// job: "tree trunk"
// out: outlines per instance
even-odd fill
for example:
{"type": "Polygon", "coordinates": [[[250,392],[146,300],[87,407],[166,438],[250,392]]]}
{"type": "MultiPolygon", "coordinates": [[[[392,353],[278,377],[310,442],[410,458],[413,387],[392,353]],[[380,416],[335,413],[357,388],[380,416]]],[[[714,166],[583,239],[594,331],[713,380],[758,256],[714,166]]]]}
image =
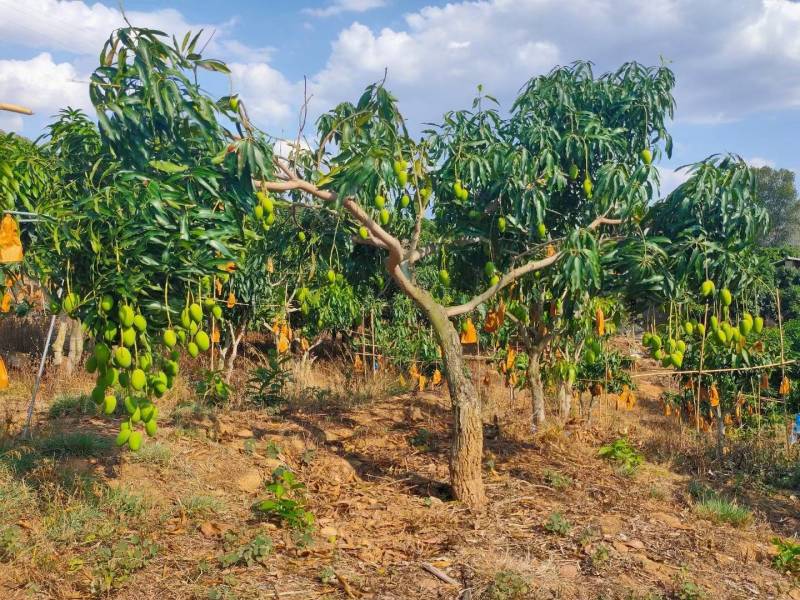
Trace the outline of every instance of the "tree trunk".
{"type": "Polygon", "coordinates": [[[64,354],[63,353],[69,322],[68,318],[59,321],[56,337],[53,343],[53,352],[54,356],[53,360],[53,364],[60,367],[63,363],[64,354]]]}
{"type": "Polygon", "coordinates": [[[559,410],[561,419],[566,420],[569,418],[571,410],[572,398],[571,391],[567,382],[563,381],[559,384],[558,398],[559,410]]]}
{"type": "Polygon", "coordinates": [[[535,431],[546,421],[545,408],[544,389],[541,375],[540,356],[536,351],[529,352],[529,360],[527,370],[527,380],[529,389],[531,393],[532,405],[532,430],[535,431]]]}
{"type": "Polygon", "coordinates": [[[83,350],[83,332],[80,320],[73,319],[69,321],[70,328],[69,347],[69,353],[65,365],[65,370],[67,375],[71,375],[75,367],[79,365],[83,350]]]}
{"type": "Polygon", "coordinates": [[[232,376],[235,361],[238,355],[239,346],[247,329],[247,321],[240,326],[239,332],[235,332],[231,325],[231,340],[230,353],[227,357],[227,362],[226,366],[227,370],[226,379],[226,383],[230,383],[232,376]]]}
{"type": "Polygon", "coordinates": [[[444,365],[444,372],[450,393],[453,421],[450,460],[450,477],[453,496],[473,509],[480,509],[485,505],[486,500],[482,477],[483,435],[483,426],[480,401],[475,386],[466,372],[459,335],[454,326],[440,306],[424,306],[439,341],[444,365]]]}

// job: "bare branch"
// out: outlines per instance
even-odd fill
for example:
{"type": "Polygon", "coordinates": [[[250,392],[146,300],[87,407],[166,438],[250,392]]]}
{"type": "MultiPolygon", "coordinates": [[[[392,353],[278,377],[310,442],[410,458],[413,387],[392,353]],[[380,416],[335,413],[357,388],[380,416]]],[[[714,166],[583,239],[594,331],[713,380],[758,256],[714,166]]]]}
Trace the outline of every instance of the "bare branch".
{"type": "Polygon", "coordinates": [[[499,291],[507,286],[525,274],[543,269],[555,263],[564,255],[563,250],[549,257],[527,263],[510,271],[502,276],[497,284],[489,288],[466,303],[459,305],[450,307],[446,309],[447,316],[452,318],[472,311],[499,291]]]}
{"type": "Polygon", "coordinates": [[[370,237],[364,239],[359,236],[352,236],[351,239],[354,244],[364,245],[383,249],[388,250],[388,246],[387,246],[382,242],[374,238],[370,237]]]}
{"type": "MultiPolygon", "coordinates": [[[[508,272],[502,276],[497,284],[489,288],[466,303],[459,305],[450,307],[446,309],[447,316],[452,318],[472,311],[499,291],[507,286],[520,277],[528,273],[543,269],[555,263],[566,253],[562,250],[549,257],[529,262],[508,272]]],[[[611,219],[604,217],[597,217],[588,227],[588,229],[596,229],[602,225],[617,225],[622,223],[622,219],[611,219]]]]}
{"type": "MultiPolygon", "coordinates": [[[[351,215],[357,221],[366,227],[375,245],[389,251],[391,257],[396,260],[398,266],[402,260],[403,251],[401,242],[385,230],[351,197],[347,197],[343,202],[343,206],[351,215]]],[[[298,190],[308,193],[326,202],[335,202],[338,197],[335,192],[321,189],[312,183],[301,179],[290,179],[290,180],[270,182],[256,182],[256,185],[270,191],[276,191],[281,192],[285,191],[298,190]]]]}
{"type": "Polygon", "coordinates": [[[619,225],[623,223],[623,219],[611,219],[604,216],[598,217],[587,227],[592,230],[597,229],[601,225],[619,225]]]}
{"type": "Polygon", "coordinates": [[[6,111],[13,112],[26,115],[33,115],[33,111],[31,109],[18,105],[7,103],[0,103],[0,110],[6,111]]]}

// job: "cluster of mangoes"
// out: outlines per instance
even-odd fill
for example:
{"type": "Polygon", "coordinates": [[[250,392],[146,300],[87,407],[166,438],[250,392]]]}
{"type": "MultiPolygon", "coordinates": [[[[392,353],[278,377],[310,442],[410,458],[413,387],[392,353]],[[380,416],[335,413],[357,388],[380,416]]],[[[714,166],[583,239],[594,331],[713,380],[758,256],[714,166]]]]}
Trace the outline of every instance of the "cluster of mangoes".
{"type": "MultiPolygon", "coordinates": [[[[111,295],[103,295],[97,308],[98,320],[92,328],[96,333],[94,350],[85,365],[88,372],[97,374],[96,384],[90,397],[109,416],[116,411],[119,393],[128,416],[127,420],[122,422],[117,440],[119,446],[127,445],[132,450],[138,450],[142,441],[142,432],[135,427],[142,423],[145,432],[151,436],[156,435],[158,410],[152,399],[162,397],[172,386],[178,374],[180,353],[177,346],[182,344],[190,356],[195,357],[211,348],[211,338],[204,328],[204,306],[209,315],[216,319],[222,319],[222,309],[213,298],[207,298],[202,304],[193,302],[180,313],[180,323],[163,330],[161,341],[168,352],[163,356],[155,352],[151,344],[151,334],[147,318],[125,301],[116,301],[111,295]]],[[[61,307],[69,314],[73,314],[81,303],[77,294],[67,294],[61,307]]]]}
{"type": "Polygon", "coordinates": [[[262,224],[263,228],[266,230],[274,223],[276,218],[274,202],[269,195],[259,190],[256,195],[258,201],[253,210],[253,216],[256,221],[262,224]]]}

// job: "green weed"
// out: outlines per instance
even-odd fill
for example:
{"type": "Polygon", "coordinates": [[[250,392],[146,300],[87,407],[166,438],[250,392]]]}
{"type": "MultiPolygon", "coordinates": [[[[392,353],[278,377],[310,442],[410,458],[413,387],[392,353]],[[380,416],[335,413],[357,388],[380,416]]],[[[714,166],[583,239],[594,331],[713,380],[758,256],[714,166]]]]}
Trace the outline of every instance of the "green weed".
{"type": "Polygon", "coordinates": [[[223,501],[215,497],[203,495],[194,495],[187,498],[181,502],[187,515],[191,517],[201,517],[219,513],[225,509],[225,505],[223,501]]]}
{"type": "Polygon", "coordinates": [[[219,562],[223,568],[226,568],[237,565],[251,566],[257,563],[265,565],[268,558],[272,551],[273,545],[271,538],[267,534],[260,533],[247,542],[242,544],[239,535],[233,532],[227,532],[223,539],[223,543],[225,551],[219,558],[219,562]]]}
{"type": "Polygon", "coordinates": [[[42,454],[60,456],[95,457],[106,455],[111,448],[112,443],[110,439],[91,432],[70,432],[57,434],[39,440],[37,446],[42,454]]]}
{"type": "Polygon", "coordinates": [[[573,525],[559,512],[553,512],[548,517],[543,526],[548,532],[564,536],[568,535],[573,525]]]}
{"type": "Polygon", "coordinates": [[[560,472],[561,471],[546,469],[543,474],[545,483],[556,490],[563,490],[569,487],[573,484],[572,478],[567,475],[560,472]]]}
{"type": "Polygon", "coordinates": [[[531,589],[529,584],[522,575],[514,571],[504,570],[496,573],[494,580],[487,590],[487,597],[491,600],[522,600],[530,597],[531,589]]]}
{"type": "Polygon", "coordinates": [[[252,506],[254,510],[267,516],[267,518],[289,528],[302,535],[309,535],[314,526],[314,515],[306,509],[306,504],[303,492],[306,486],[297,480],[295,474],[287,468],[279,467],[273,474],[273,480],[267,487],[267,491],[271,493],[272,497],[258,502],[252,506]]]}
{"type": "Polygon", "coordinates": [[[69,416],[80,416],[97,414],[96,406],[89,396],[85,395],[77,396],[60,396],[54,400],[48,411],[48,415],[50,419],[57,419],[69,416]]]}
{"type": "Polygon", "coordinates": [[[128,581],[133,573],[145,567],[149,561],[156,557],[158,553],[158,546],[153,542],[133,535],[110,546],[101,546],[93,556],[94,567],[91,588],[95,594],[107,594],[116,589],[128,581]]]}
{"type": "Polygon", "coordinates": [[[170,465],[172,460],[172,452],[168,445],[157,442],[151,442],[143,444],[139,451],[135,452],[129,454],[131,460],[139,463],[150,464],[166,467],[170,465]]]}
{"type": "Polygon", "coordinates": [[[783,573],[788,573],[800,576],[800,543],[794,541],[789,539],[781,539],[776,537],[771,541],[778,551],[778,553],[773,560],[774,568],[783,573]]]}
{"type": "Polygon", "coordinates": [[[626,476],[632,476],[644,460],[643,456],[630,445],[629,441],[625,438],[620,438],[611,443],[600,448],[598,455],[603,458],[617,464],[619,473],[626,476]]]}

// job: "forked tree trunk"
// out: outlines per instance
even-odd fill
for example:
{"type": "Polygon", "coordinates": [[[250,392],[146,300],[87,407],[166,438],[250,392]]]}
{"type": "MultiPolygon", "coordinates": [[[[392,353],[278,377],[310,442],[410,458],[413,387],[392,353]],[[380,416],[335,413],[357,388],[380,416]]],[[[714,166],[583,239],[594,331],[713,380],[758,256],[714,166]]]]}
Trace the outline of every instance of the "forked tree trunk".
{"type": "Polygon", "coordinates": [[[232,376],[236,358],[238,357],[239,347],[242,340],[247,330],[247,320],[240,327],[236,332],[231,324],[230,328],[231,336],[230,353],[225,358],[226,360],[225,367],[227,371],[226,376],[226,383],[230,383],[232,376]]]}
{"type": "Polygon", "coordinates": [[[474,509],[480,509],[485,505],[486,499],[482,478],[483,426],[480,401],[475,387],[465,370],[465,364],[458,332],[439,304],[432,303],[424,308],[437,336],[442,353],[445,375],[450,394],[453,420],[450,459],[450,480],[454,497],[474,509]]]}
{"type": "Polygon", "coordinates": [[[544,388],[541,375],[540,356],[536,350],[530,352],[528,356],[527,379],[528,386],[531,393],[532,405],[532,430],[536,431],[546,420],[545,407],[544,388]]]}

